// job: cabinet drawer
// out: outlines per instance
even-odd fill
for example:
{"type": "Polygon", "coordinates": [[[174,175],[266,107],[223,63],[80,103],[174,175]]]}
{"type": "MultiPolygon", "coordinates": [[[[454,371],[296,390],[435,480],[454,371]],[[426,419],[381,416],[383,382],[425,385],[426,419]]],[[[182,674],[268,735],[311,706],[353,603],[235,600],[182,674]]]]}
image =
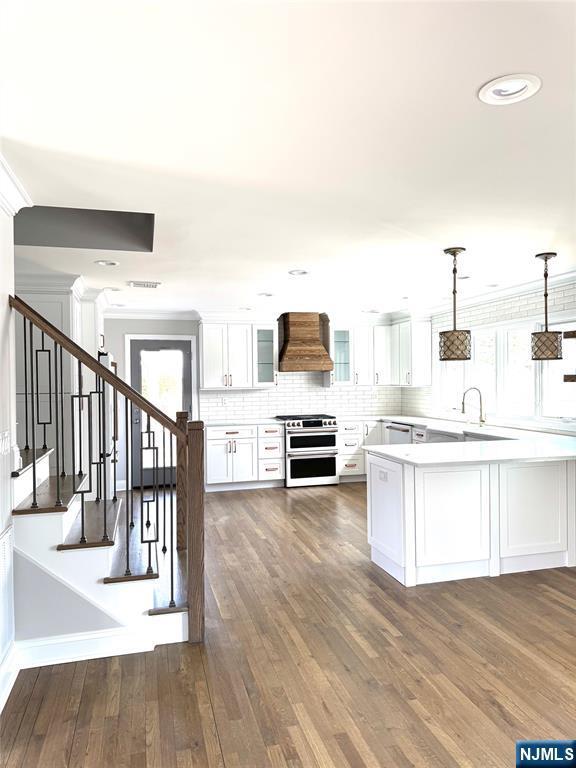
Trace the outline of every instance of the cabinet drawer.
{"type": "Polygon", "coordinates": [[[343,422],[339,423],[338,428],[339,434],[361,434],[362,432],[363,422],[357,421],[359,422],[343,422]]]}
{"type": "Polygon", "coordinates": [[[339,455],[337,458],[337,471],[339,475],[361,475],[365,473],[364,453],[360,451],[347,456],[345,455],[339,455]]]}
{"type": "Polygon", "coordinates": [[[362,438],[354,434],[348,435],[339,435],[337,440],[339,453],[345,455],[349,455],[357,452],[360,450],[362,443],[362,438]]]}
{"type": "Polygon", "coordinates": [[[284,454],[284,442],[282,438],[259,438],[258,445],[259,459],[264,459],[282,457],[284,454]]]}
{"type": "Polygon", "coordinates": [[[284,479],[285,472],[284,471],[284,461],[280,460],[259,460],[259,480],[261,481],[279,479],[284,479]]]}
{"type": "Polygon", "coordinates": [[[253,425],[241,425],[237,426],[233,425],[225,425],[227,426],[209,427],[206,428],[206,440],[219,439],[230,439],[251,438],[257,436],[257,426],[253,425]]]}
{"type": "Polygon", "coordinates": [[[283,425],[275,425],[270,424],[266,425],[258,425],[258,435],[260,438],[265,437],[282,437],[284,434],[284,429],[283,425]]]}

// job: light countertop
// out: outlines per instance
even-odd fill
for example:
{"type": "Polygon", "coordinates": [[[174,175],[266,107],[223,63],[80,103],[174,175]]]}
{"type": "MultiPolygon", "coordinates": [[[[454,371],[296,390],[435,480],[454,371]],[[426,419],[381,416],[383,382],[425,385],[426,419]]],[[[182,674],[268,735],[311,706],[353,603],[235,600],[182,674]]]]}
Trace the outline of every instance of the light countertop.
{"type": "Polygon", "coordinates": [[[576,459],[576,438],[563,436],[539,434],[535,437],[531,436],[523,436],[518,439],[491,440],[484,442],[465,442],[382,445],[365,446],[364,450],[368,453],[397,462],[419,466],[473,464],[521,461],[546,461],[576,459]]]}

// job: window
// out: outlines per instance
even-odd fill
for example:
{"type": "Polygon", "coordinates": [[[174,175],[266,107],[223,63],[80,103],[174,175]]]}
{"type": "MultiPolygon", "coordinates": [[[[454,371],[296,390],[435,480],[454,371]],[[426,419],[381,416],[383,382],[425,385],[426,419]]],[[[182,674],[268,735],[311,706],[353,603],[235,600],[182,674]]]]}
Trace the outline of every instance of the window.
{"type": "MultiPolygon", "coordinates": [[[[541,398],[540,415],[545,418],[571,418],[576,417],[576,384],[564,383],[563,378],[565,373],[576,374],[576,341],[563,342],[563,360],[544,362],[534,365],[541,365],[541,398]]],[[[550,325],[549,330],[576,330],[576,323],[565,323],[561,325],[550,325]]]]}
{"type": "MultiPolygon", "coordinates": [[[[531,324],[509,328],[484,327],[472,330],[472,343],[471,360],[464,362],[438,362],[439,404],[445,411],[459,410],[463,392],[471,386],[481,389],[485,413],[500,416],[531,417],[535,415],[536,391],[536,365],[531,359],[531,334],[535,327],[531,324]]],[[[478,413],[479,405],[477,399],[467,401],[467,412],[473,419],[478,413]]],[[[576,372],[576,348],[575,344],[573,368],[576,372]]]]}

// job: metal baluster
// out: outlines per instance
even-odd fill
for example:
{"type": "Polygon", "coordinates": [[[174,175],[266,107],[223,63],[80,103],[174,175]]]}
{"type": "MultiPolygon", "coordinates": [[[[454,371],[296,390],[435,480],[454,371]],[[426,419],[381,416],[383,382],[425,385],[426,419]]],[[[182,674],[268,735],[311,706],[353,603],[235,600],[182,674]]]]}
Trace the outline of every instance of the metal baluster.
{"type": "MultiPolygon", "coordinates": [[[[71,394],[70,400],[71,428],[71,448],[72,490],[74,492],[76,488],[76,427],[75,400],[78,400],[78,412],[79,424],[81,421],[81,394],[80,390],[77,396],[71,394]]],[[[86,543],[85,530],[85,498],[83,492],[80,495],[80,508],[81,530],[80,543],[86,543]]],[[[79,439],[81,440],[80,434],[81,430],[79,426],[79,439]]],[[[78,472],[78,478],[82,474],[78,472]]]]}
{"type": "Polygon", "coordinates": [[[129,409],[128,400],[125,396],[125,467],[126,489],[126,511],[125,515],[126,523],[126,563],[125,576],[131,576],[130,561],[130,533],[134,523],[129,520],[133,512],[130,508],[130,514],[128,503],[131,498],[129,486],[130,447],[129,433],[129,409]]]}
{"type": "Polygon", "coordinates": [[[52,424],[52,380],[51,376],[52,362],[52,354],[50,350],[45,348],[45,335],[43,331],[41,334],[41,348],[36,350],[35,356],[36,366],[36,417],[38,425],[43,427],[43,450],[47,450],[47,426],[52,424]],[[48,419],[41,419],[40,394],[40,365],[39,363],[40,355],[46,355],[48,360],[47,367],[48,395],[48,419]]]}
{"type": "Polygon", "coordinates": [[[61,447],[61,463],[62,467],[61,476],[62,478],[66,477],[65,466],[65,450],[64,431],[65,427],[64,412],[64,390],[63,367],[63,348],[60,346],[60,405],[61,427],[61,437],[60,441],[61,447]]]}
{"type": "Polygon", "coordinates": [[[174,543],[174,519],[173,498],[174,494],[173,490],[174,476],[172,469],[174,465],[173,460],[173,444],[174,436],[170,432],[170,506],[170,598],[169,607],[175,607],[176,604],[174,598],[174,552],[175,548],[174,543]]]}
{"type": "Polygon", "coordinates": [[[79,459],[79,466],[78,477],[83,477],[83,431],[82,427],[83,391],[83,387],[82,366],[81,361],[78,361],[78,393],[79,397],[78,401],[79,405],[78,424],[78,439],[79,445],[78,449],[79,459]]]}
{"type": "Polygon", "coordinates": [[[107,455],[106,432],[106,383],[102,378],[102,391],[101,395],[102,409],[102,439],[103,451],[101,457],[103,463],[102,468],[102,497],[104,506],[103,515],[103,532],[102,541],[109,541],[107,529],[107,505],[108,501],[107,496],[107,455]]]}
{"type": "Polygon", "coordinates": [[[96,495],[95,501],[99,503],[101,499],[101,472],[102,450],[102,439],[101,441],[102,434],[101,430],[102,426],[101,417],[101,397],[100,384],[101,380],[99,376],[96,376],[96,390],[95,390],[97,402],[98,418],[98,449],[97,472],[96,495]]]}
{"type": "Polygon", "coordinates": [[[167,490],[166,479],[166,428],[163,426],[162,435],[162,441],[163,449],[162,447],[163,465],[163,544],[162,551],[164,555],[167,551],[166,542],[166,494],[167,490]]]}
{"type": "Polygon", "coordinates": [[[54,400],[55,406],[54,410],[55,418],[55,428],[54,432],[55,438],[56,484],[56,499],[55,506],[62,506],[61,491],[60,462],[59,427],[59,414],[58,399],[59,395],[58,390],[58,367],[57,363],[58,359],[58,345],[54,340],[54,358],[55,362],[54,369],[54,400]]]}
{"type": "MultiPolygon", "coordinates": [[[[126,477],[127,489],[130,494],[130,528],[134,528],[134,492],[133,488],[134,466],[134,448],[133,444],[134,432],[132,424],[133,424],[133,411],[134,407],[132,402],[130,402],[130,444],[132,449],[130,456],[130,475],[126,477]]],[[[128,434],[126,437],[126,443],[128,446],[128,434]]]]}
{"type": "MultiPolygon", "coordinates": [[[[114,388],[113,415],[113,425],[114,433],[112,443],[112,455],[113,477],[113,495],[112,499],[115,504],[118,500],[117,493],[117,472],[118,454],[117,450],[118,444],[118,391],[114,388]]],[[[115,373],[117,372],[117,364],[113,362],[115,373]]]]}
{"type": "Polygon", "coordinates": [[[33,323],[29,320],[29,344],[30,348],[29,352],[30,356],[30,376],[31,396],[30,400],[31,408],[32,463],[32,467],[33,499],[31,508],[38,508],[37,497],[37,492],[36,487],[37,483],[36,460],[36,447],[35,424],[34,385],[34,355],[33,346],[34,342],[33,333],[33,323]]]}
{"type": "Polygon", "coordinates": [[[29,433],[28,410],[28,366],[27,343],[27,336],[26,317],[23,317],[23,338],[24,360],[24,398],[25,420],[25,449],[27,452],[30,448],[29,443],[29,433]]]}

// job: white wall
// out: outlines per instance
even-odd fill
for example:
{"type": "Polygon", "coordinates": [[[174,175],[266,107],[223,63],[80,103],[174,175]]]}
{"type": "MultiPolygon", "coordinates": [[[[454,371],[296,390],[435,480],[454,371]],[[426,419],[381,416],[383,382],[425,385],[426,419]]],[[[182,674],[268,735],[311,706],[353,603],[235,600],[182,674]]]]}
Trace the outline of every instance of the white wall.
{"type": "Polygon", "coordinates": [[[15,396],[13,322],[12,312],[9,307],[8,298],[14,289],[13,230],[13,218],[0,211],[0,542],[0,583],[2,590],[0,597],[0,665],[14,637],[13,566],[13,554],[11,534],[12,514],[11,476],[12,462],[12,444],[15,439],[15,396]]]}
{"type": "MultiPolygon", "coordinates": [[[[462,307],[458,310],[458,328],[473,328],[501,323],[510,323],[521,321],[543,322],[544,312],[543,288],[519,293],[508,297],[482,301],[462,307]]],[[[433,383],[431,387],[412,388],[402,387],[401,413],[405,415],[434,415],[439,412],[438,399],[439,394],[438,371],[437,366],[433,366],[433,383]]],[[[562,321],[568,318],[576,318],[576,281],[564,282],[549,288],[549,310],[550,322],[562,321]]],[[[432,316],[433,345],[432,349],[433,359],[438,358],[438,331],[451,327],[452,319],[450,311],[432,316]]]]}

